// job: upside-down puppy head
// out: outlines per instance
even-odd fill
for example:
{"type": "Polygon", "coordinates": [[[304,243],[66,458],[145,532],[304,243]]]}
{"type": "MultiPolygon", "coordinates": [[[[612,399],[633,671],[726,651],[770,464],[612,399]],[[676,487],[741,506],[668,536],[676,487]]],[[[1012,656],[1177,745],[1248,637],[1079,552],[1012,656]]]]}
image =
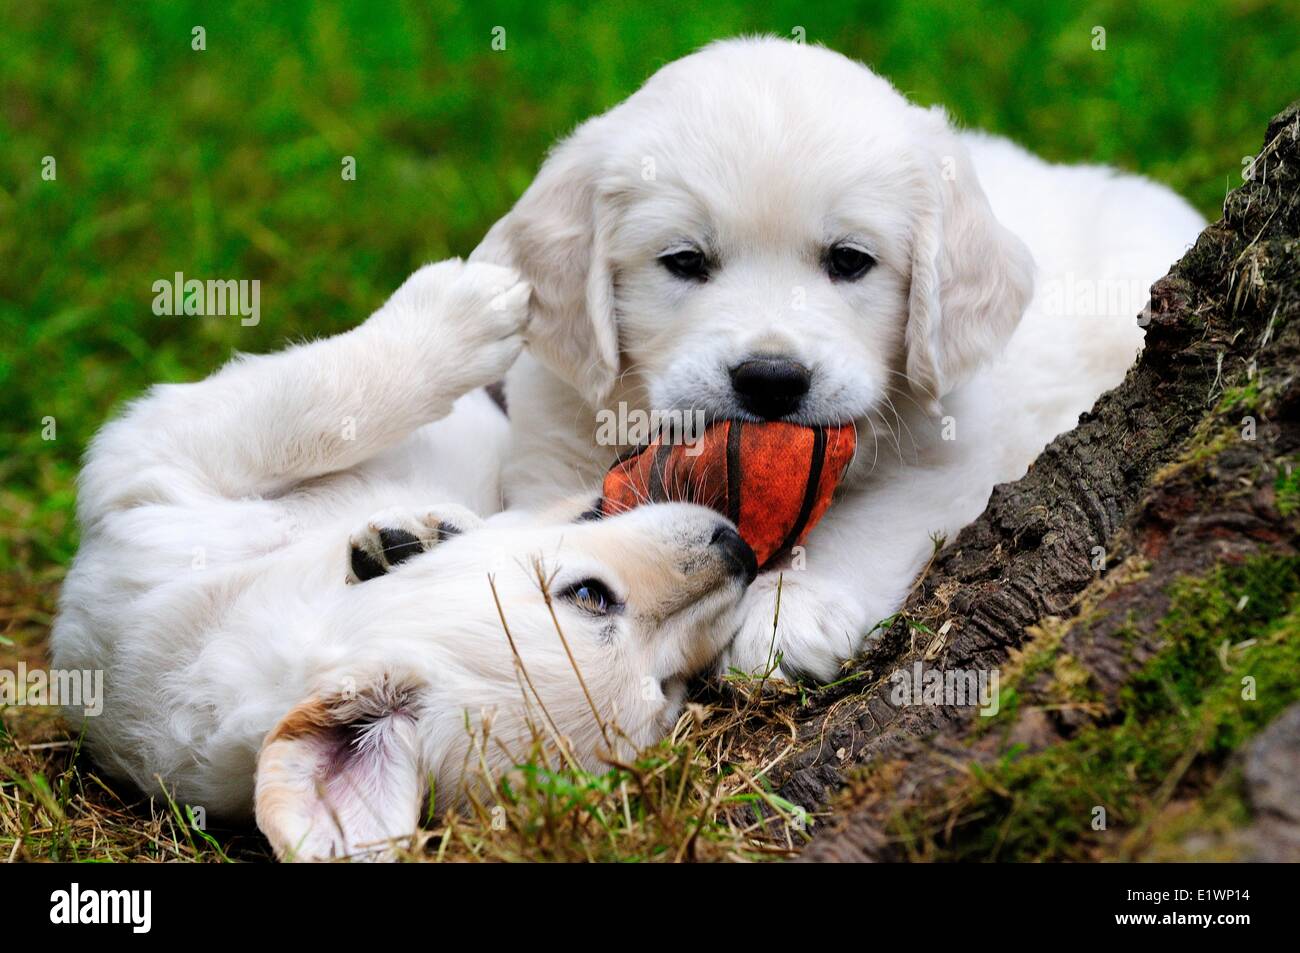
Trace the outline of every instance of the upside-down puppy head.
{"type": "Polygon", "coordinates": [[[264,742],[257,769],[256,810],[259,825],[281,857],[315,859],[363,853],[413,832],[432,782],[439,811],[460,805],[480,757],[497,773],[525,759],[535,736],[557,736],[581,765],[598,770],[605,754],[624,754],[661,738],[680,712],[686,679],[711,665],[731,635],[729,616],[755,572],[754,556],[727,522],[702,507],[667,503],[600,520],[578,517],[583,505],[566,509],[564,523],[506,518],[447,541],[376,579],[349,588],[325,641],[337,640],[337,661],[324,666],[314,692],[291,710],[264,742]]]}
{"type": "Polygon", "coordinates": [[[703,409],[714,417],[782,419],[808,424],[848,423],[876,413],[891,391],[935,409],[937,400],[1000,348],[1015,327],[1032,291],[1032,261],[1024,245],[995,221],[964,148],[941,111],[916,108],[867,68],[822,48],[768,39],[721,42],[667,66],[620,106],[587,122],[555,149],[515,208],[494,227],[474,256],[517,266],[534,285],[536,311],[529,339],[535,355],[594,404],[608,400],[619,379],[636,388],[656,411],[703,409]]]}

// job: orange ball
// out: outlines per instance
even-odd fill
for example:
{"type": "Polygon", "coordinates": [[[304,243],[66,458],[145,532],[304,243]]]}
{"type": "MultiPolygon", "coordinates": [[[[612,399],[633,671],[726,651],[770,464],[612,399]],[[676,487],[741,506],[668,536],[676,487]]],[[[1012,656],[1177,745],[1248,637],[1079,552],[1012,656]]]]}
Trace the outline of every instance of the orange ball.
{"type": "Polygon", "coordinates": [[[730,519],[756,554],[760,570],[802,542],[826,511],[856,448],[856,429],[850,425],[814,427],[782,422],[721,421],[708,427],[697,441],[666,443],[657,440],[620,457],[605,476],[600,511],[608,516],[647,502],[691,502],[709,507],[730,519]]]}

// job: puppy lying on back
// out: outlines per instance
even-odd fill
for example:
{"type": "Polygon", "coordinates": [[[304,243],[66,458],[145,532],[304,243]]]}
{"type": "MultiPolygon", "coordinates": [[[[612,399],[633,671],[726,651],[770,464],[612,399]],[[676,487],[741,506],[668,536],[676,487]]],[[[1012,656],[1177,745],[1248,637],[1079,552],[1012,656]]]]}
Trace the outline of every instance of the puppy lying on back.
{"type": "MultiPolygon", "coordinates": [[[[507,504],[524,506],[596,486],[623,446],[610,444],[603,421],[637,415],[857,426],[858,452],[835,503],[807,539],[805,552],[764,572],[744,599],[725,663],[749,671],[766,669],[774,635],[782,673],[829,680],[877,623],[898,609],[933,549],[933,534],[951,539],[983,510],[996,483],[1019,478],[1044,446],[1121,379],[1143,342],[1137,319],[1150,288],[1202,229],[1200,216],[1165,188],[1106,168],[1052,166],[1003,140],[954,130],[942,110],[916,107],[869,69],[829,50],[772,39],[724,41],[664,67],[625,102],[583,124],[551,153],[530,187],[471,257],[519,268],[536,290],[528,350],[506,380],[515,443],[505,474],[507,504]]],[[[1087,550],[1076,554],[1083,572],[1091,572],[1087,550]]]]}
{"type": "Polygon", "coordinates": [[[99,433],[79,483],[82,545],[64,586],[51,644],[56,668],[105,670],[103,714],[86,719],[86,741],[100,764],[151,792],[163,784],[179,801],[231,819],[252,813],[280,857],[310,859],[366,853],[414,831],[432,781],[439,811],[460,803],[472,732],[494,772],[505,768],[527,752],[533,723],[566,737],[579,762],[598,769],[602,753],[654,742],[672,725],[682,705],[684,679],[713,663],[730,631],[724,621],[753,577],[753,555],[727,523],[706,509],[683,505],[651,507],[597,522],[577,518],[583,506],[559,507],[543,518],[514,514],[483,522],[499,505],[497,475],[507,422],[480,387],[503,374],[521,350],[530,290],[510,269],[450,261],[420,269],[368,321],[348,333],[269,356],[240,358],[199,384],[157,386],[99,433]],[[544,599],[539,567],[552,597],[555,620],[544,599]]]}

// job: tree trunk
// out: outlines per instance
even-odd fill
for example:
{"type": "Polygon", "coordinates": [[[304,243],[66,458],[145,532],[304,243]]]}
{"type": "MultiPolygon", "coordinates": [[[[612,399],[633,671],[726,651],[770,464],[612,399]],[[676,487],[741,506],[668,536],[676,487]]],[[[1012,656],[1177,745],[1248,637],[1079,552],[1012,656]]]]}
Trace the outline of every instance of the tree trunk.
{"type": "Polygon", "coordinates": [[[1300,856],[1299,712],[1282,713],[1297,700],[1297,555],[1300,377],[1300,106],[1298,102],[1272,121],[1250,180],[1226,198],[1223,215],[1153,290],[1145,350],[1124,381],[1047,448],[1021,481],[996,487],[984,514],[940,553],[875,652],[856,664],[857,678],[816,694],[794,714],[796,749],[773,777],[784,797],[813,811],[832,800],[833,814],[818,824],[803,859],[1058,859],[1300,856]],[[970,706],[900,703],[893,674],[920,663],[921,671],[998,673],[1001,711],[983,718],[970,706]]]}

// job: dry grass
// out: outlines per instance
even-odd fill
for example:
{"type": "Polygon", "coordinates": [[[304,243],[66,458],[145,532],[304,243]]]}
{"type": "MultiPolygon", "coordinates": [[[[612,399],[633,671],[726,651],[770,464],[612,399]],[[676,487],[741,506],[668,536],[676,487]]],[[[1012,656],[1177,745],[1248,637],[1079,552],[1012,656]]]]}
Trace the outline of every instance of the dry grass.
{"type": "MultiPolygon", "coordinates": [[[[775,680],[734,676],[701,687],[667,739],[627,760],[609,762],[608,771],[593,773],[569,768],[564,741],[546,730],[544,719],[537,719],[532,748],[506,778],[488,778],[481,769],[470,768],[471,808],[463,813],[427,817],[421,835],[398,851],[400,859],[414,861],[755,861],[792,856],[804,844],[817,820],[775,794],[768,777],[792,749],[796,729],[790,713],[805,699],[800,690],[775,680]]],[[[0,861],[254,862],[271,860],[268,847],[254,827],[197,829],[183,808],[169,799],[145,796],[128,784],[105,777],[80,747],[80,740],[50,708],[16,706],[0,709],[0,861]]],[[[45,639],[53,614],[56,576],[20,583],[11,575],[0,589],[0,668],[45,667],[45,639]]]]}
{"type": "Polygon", "coordinates": [[[471,795],[471,809],[465,814],[448,814],[426,828],[415,855],[441,860],[648,861],[752,861],[792,856],[806,843],[814,819],[772,791],[768,774],[791,751],[794,727],[784,712],[795,690],[764,680],[729,679],[724,686],[712,685],[708,702],[691,702],[668,739],[628,760],[611,760],[607,772],[596,774],[567,767],[559,744],[540,730],[534,732],[534,745],[521,766],[498,780],[478,773],[480,795],[471,795]],[[763,756],[784,735],[775,756],[763,756]]]}
{"type": "MultiPolygon", "coordinates": [[[[539,735],[523,763],[503,779],[478,774],[469,812],[428,818],[416,842],[398,850],[401,859],[412,861],[752,861],[793,856],[807,839],[815,819],[772,792],[767,775],[788,751],[787,743],[774,759],[757,760],[776,730],[791,731],[782,714],[792,689],[771,683],[726,686],[708,704],[692,703],[667,740],[600,774],[566,768],[555,746],[539,735]]],[[[0,858],[10,861],[163,861],[210,862],[270,860],[269,850],[255,829],[195,829],[182,806],[168,799],[144,797],[130,786],[105,778],[56,716],[45,711],[17,708],[6,711],[0,741],[0,858]]]]}
{"type": "MultiPolygon", "coordinates": [[[[256,831],[203,832],[181,823],[175,805],[147,798],[129,787],[105,778],[79,750],[79,740],[51,708],[20,706],[0,707],[0,861],[185,861],[270,858],[256,831]]],[[[54,611],[60,569],[43,575],[30,578],[14,572],[0,578],[0,669],[13,671],[21,661],[31,668],[45,668],[45,639],[54,611]]]]}

